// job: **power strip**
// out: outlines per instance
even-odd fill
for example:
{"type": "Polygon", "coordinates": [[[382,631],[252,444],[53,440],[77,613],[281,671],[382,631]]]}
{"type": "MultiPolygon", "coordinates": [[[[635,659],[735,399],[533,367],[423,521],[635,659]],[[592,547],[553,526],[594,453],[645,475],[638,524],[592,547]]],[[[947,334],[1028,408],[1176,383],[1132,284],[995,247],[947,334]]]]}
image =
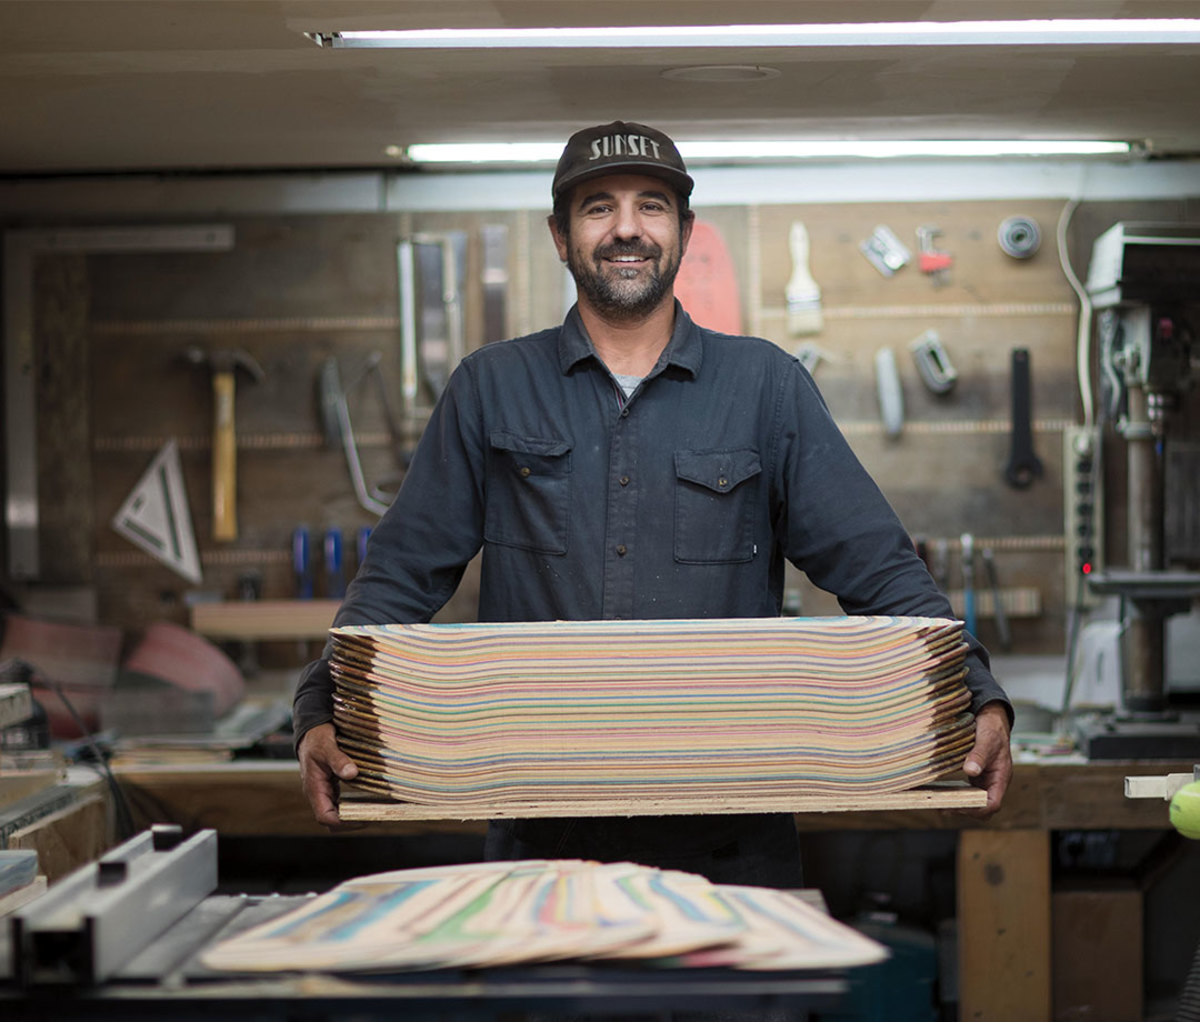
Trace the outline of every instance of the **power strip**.
{"type": "Polygon", "coordinates": [[[1065,603],[1068,608],[1090,609],[1099,605],[1103,598],[1094,594],[1086,583],[1087,577],[1102,570],[1104,553],[1104,503],[1100,429],[1096,427],[1071,426],[1064,431],[1063,484],[1065,587],[1065,603]]]}

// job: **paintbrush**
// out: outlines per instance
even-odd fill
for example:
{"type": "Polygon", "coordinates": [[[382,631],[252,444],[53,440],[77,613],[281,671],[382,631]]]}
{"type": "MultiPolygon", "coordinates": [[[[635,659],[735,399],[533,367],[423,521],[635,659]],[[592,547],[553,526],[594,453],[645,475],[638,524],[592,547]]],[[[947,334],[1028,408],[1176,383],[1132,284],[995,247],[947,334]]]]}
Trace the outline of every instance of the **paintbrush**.
{"type": "Polygon", "coordinates": [[[789,240],[793,267],[791,277],[786,285],[787,327],[790,336],[802,336],[821,332],[823,325],[823,315],[821,305],[821,290],[809,271],[809,238],[804,223],[797,221],[792,223],[789,240]]]}

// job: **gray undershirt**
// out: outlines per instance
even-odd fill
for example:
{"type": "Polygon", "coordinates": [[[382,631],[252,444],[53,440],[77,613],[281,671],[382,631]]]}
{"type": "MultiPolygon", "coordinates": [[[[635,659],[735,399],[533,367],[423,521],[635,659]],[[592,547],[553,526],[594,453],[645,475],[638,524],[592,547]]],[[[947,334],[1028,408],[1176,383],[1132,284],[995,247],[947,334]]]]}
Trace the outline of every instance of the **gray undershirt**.
{"type": "Polygon", "coordinates": [[[632,396],[632,394],[642,380],[641,376],[617,374],[613,374],[614,378],[624,392],[627,398],[632,396]]]}

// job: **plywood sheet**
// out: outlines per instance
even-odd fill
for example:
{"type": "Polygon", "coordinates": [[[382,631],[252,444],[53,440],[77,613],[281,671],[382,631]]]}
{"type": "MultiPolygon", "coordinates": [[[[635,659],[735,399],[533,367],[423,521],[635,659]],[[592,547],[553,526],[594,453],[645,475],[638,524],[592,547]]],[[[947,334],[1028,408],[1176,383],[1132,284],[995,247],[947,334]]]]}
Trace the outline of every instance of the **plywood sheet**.
{"type": "Polygon", "coordinates": [[[964,784],[948,783],[888,794],[826,795],[797,795],[793,797],[718,799],[714,798],[614,800],[564,800],[560,802],[510,803],[479,807],[418,805],[411,803],[378,801],[352,796],[348,785],[339,808],[339,816],[346,821],[461,820],[472,819],[592,816],[637,816],[734,814],[750,812],[795,813],[833,813],[847,811],[869,811],[983,808],[986,804],[986,791],[964,784]]]}

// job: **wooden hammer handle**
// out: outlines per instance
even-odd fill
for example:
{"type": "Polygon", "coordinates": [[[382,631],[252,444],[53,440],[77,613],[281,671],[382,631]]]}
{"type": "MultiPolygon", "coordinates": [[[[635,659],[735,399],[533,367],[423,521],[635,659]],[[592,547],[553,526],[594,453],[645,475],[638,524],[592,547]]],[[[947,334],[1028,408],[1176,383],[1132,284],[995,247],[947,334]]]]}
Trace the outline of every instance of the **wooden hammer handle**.
{"type": "Polygon", "coordinates": [[[214,421],[212,443],[213,538],[218,541],[231,541],[237,539],[236,489],[235,375],[231,368],[229,371],[215,371],[212,376],[214,407],[214,421]]]}

